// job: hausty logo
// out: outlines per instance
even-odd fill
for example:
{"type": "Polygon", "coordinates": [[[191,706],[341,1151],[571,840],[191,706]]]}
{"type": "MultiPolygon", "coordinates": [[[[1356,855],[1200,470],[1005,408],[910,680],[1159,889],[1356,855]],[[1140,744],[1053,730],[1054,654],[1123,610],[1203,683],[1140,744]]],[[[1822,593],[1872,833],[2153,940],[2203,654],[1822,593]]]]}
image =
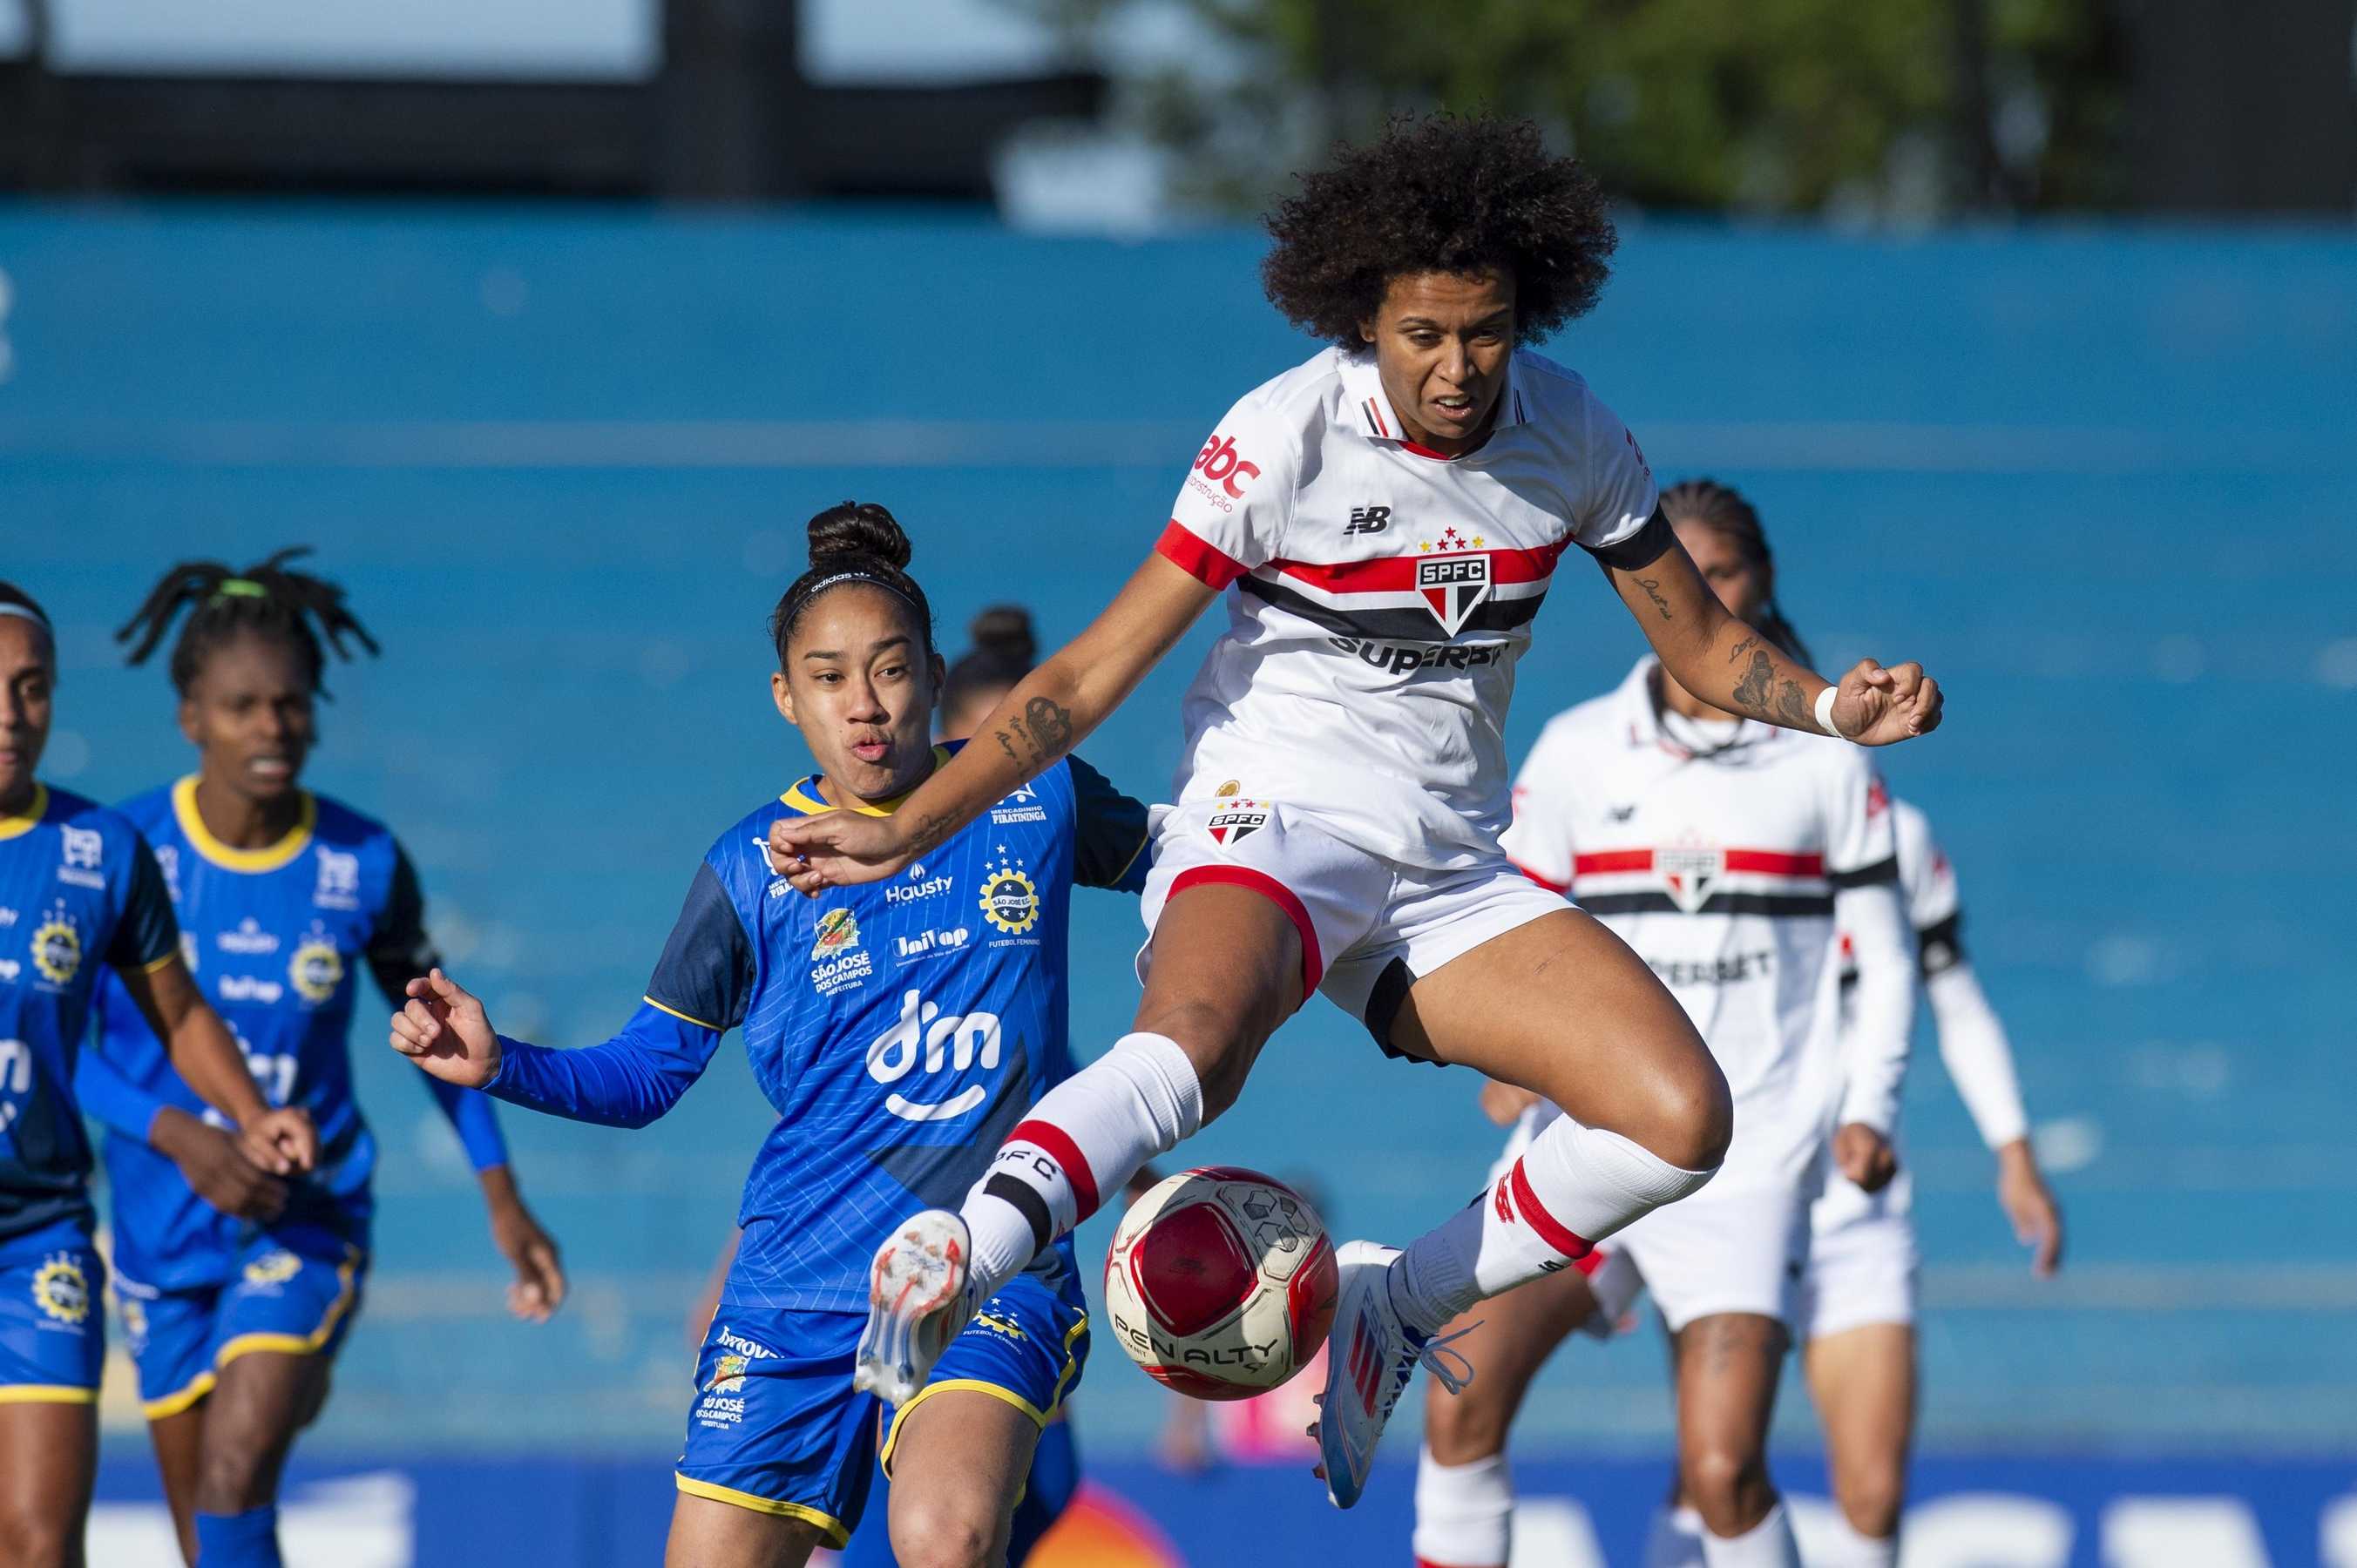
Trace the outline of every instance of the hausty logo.
{"type": "Polygon", "coordinates": [[[1192,467],[1206,479],[1220,484],[1231,499],[1242,499],[1243,481],[1260,477],[1261,470],[1257,465],[1241,459],[1233,439],[1217,434],[1207,442],[1192,467]]]}

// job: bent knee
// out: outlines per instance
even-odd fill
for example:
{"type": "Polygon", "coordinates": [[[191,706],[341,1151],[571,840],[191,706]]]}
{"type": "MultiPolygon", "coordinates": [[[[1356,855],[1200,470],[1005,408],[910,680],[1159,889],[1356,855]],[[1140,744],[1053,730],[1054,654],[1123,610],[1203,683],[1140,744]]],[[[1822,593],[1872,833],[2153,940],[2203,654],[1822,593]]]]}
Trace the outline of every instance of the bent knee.
{"type": "Polygon", "coordinates": [[[888,1532],[893,1552],[901,1568],[987,1568],[994,1563],[997,1521],[994,1511],[978,1502],[896,1498],[889,1520],[888,1532]]]}
{"type": "Polygon", "coordinates": [[[264,1467],[261,1457],[242,1444],[221,1443],[207,1447],[199,1466],[195,1502],[199,1512],[228,1515],[242,1512],[270,1501],[263,1478],[264,1467]]]}
{"type": "Polygon", "coordinates": [[[1770,1489],[1764,1453],[1734,1444],[1707,1444],[1690,1448],[1683,1458],[1683,1479],[1686,1494],[1695,1508],[1723,1535],[1735,1531],[1718,1527],[1723,1520],[1742,1520],[1751,1523],[1754,1512],[1764,1514],[1770,1489]]]}
{"type": "Polygon", "coordinates": [[[1425,1442],[1435,1461],[1445,1466],[1463,1466],[1496,1455],[1504,1450],[1511,1413],[1489,1402],[1469,1397],[1471,1388],[1480,1387],[1478,1379],[1465,1395],[1449,1395],[1434,1382],[1425,1408],[1425,1442]]]}
{"type": "Polygon", "coordinates": [[[1651,1088],[1642,1130],[1624,1133],[1663,1161],[1684,1171],[1714,1173],[1724,1161],[1733,1135],[1734,1117],[1730,1090],[1717,1062],[1705,1053],[1660,1076],[1651,1088]]]}
{"type": "Polygon", "coordinates": [[[1836,1500],[1846,1520],[1857,1532],[1872,1539],[1885,1539],[1896,1535],[1904,1504],[1904,1477],[1899,1467],[1877,1463],[1836,1471],[1833,1478],[1836,1500]]]}
{"type": "Polygon", "coordinates": [[[1234,1008],[1202,1001],[1180,1001],[1139,1013],[1135,1026],[1138,1032],[1163,1036],[1177,1043],[1196,1072],[1201,1104],[1201,1122],[1206,1125],[1230,1108],[1240,1096],[1261,1042],[1279,1021],[1239,1017],[1234,1008]]]}

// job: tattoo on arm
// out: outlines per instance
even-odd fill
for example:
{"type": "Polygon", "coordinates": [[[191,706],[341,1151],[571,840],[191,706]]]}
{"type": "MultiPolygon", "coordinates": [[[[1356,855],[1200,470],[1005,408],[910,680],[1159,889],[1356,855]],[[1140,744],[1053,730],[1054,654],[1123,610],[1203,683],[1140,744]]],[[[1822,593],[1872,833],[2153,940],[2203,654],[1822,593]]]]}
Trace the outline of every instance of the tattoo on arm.
{"type": "Polygon", "coordinates": [[[1070,710],[1044,695],[1030,700],[1026,708],[1026,720],[1038,759],[1045,762],[1060,756],[1071,746],[1074,729],[1070,710]]]}
{"type": "Polygon", "coordinates": [[[995,737],[1010,761],[1020,762],[1013,743],[1013,738],[1008,730],[1002,729],[995,733],[995,737]]]}
{"type": "Polygon", "coordinates": [[[926,814],[918,820],[911,845],[911,854],[921,854],[938,845],[949,833],[952,826],[952,819],[950,813],[938,811],[926,814]]]}
{"type": "Polygon", "coordinates": [[[1637,578],[1637,583],[1643,589],[1662,618],[1666,620],[1673,618],[1671,607],[1659,591],[1659,578],[1637,578]]]}
{"type": "Polygon", "coordinates": [[[1791,727],[1813,731],[1816,727],[1813,714],[1796,682],[1787,678],[1780,683],[1778,700],[1778,714],[1791,727]]]}
{"type": "Polygon", "coordinates": [[[1764,719],[1769,714],[1768,703],[1773,678],[1773,667],[1770,655],[1764,650],[1753,652],[1751,662],[1747,671],[1731,691],[1731,700],[1737,705],[1764,719]]]}
{"type": "Polygon", "coordinates": [[[1743,655],[1758,647],[1760,639],[1755,634],[1746,636],[1731,651],[1727,662],[1731,664],[1738,662],[1743,655]]]}

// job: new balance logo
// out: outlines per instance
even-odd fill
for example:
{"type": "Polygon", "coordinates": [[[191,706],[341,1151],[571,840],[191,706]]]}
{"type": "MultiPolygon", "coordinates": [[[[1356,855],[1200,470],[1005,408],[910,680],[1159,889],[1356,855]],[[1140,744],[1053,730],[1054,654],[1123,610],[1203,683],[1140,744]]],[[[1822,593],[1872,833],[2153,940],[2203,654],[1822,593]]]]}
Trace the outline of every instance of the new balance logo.
{"type": "Polygon", "coordinates": [[[1607,819],[1614,823],[1626,823],[1631,820],[1637,808],[1634,803],[1627,805],[1610,806],[1606,809],[1607,819]]]}
{"type": "Polygon", "coordinates": [[[1345,535],[1359,535],[1383,532],[1388,526],[1392,509],[1384,506],[1373,505],[1352,509],[1350,521],[1344,530],[1345,535]]]}

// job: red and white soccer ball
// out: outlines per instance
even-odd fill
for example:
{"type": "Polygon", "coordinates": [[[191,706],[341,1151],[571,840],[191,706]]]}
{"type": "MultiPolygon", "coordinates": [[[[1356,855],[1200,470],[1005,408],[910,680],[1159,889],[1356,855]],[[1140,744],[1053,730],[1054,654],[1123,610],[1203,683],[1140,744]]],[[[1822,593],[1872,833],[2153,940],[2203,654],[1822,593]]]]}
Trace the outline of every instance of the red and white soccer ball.
{"type": "Polygon", "coordinates": [[[1326,1337],[1335,1311],[1338,1280],[1332,1243],[1313,1208],[1294,1189],[1261,1173],[1234,1166],[1189,1170],[1160,1182],[1129,1208],[1110,1244],[1103,1286],[1107,1313],[1122,1348],[1150,1377],[1182,1393],[1211,1400],[1244,1400],[1277,1388],[1314,1358],[1326,1337]]]}

